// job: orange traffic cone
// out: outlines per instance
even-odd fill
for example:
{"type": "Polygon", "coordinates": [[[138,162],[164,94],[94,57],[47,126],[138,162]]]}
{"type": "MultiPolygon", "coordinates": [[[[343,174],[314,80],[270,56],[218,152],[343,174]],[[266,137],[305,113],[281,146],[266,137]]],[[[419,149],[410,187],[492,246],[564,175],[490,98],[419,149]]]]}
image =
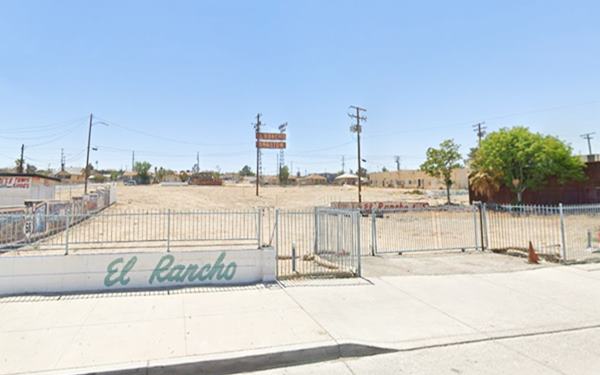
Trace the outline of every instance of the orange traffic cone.
{"type": "Polygon", "coordinates": [[[529,242],[528,257],[528,263],[533,264],[539,264],[539,258],[534,249],[531,241],[529,242]]]}

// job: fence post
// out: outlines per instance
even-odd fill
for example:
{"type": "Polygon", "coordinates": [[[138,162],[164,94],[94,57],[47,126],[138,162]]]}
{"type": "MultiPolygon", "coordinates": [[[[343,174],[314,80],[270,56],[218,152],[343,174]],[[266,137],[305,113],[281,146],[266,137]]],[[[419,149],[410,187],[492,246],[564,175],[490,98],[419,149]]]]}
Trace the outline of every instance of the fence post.
{"type": "Polygon", "coordinates": [[[567,253],[566,242],[565,233],[564,214],[563,207],[562,203],[559,203],[560,226],[561,244],[561,257],[563,262],[567,260],[567,253]]]}
{"type": "Polygon", "coordinates": [[[292,242],[291,256],[292,264],[292,272],[295,273],[296,271],[296,246],[295,242],[292,242]]]}
{"type": "Polygon", "coordinates": [[[354,215],[356,222],[355,228],[356,232],[356,244],[357,266],[357,276],[361,277],[361,246],[360,227],[360,223],[361,215],[360,211],[356,211],[354,215]]]}
{"type": "Polygon", "coordinates": [[[167,214],[167,252],[170,252],[170,238],[171,220],[171,209],[168,209],[167,214]]]}
{"type": "Polygon", "coordinates": [[[314,223],[315,227],[314,234],[315,236],[313,253],[318,255],[319,249],[319,234],[320,236],[319,229],[319,211],[318,207],[315,207],[314,212],[314,223]]]}
{"type": "Polygon", "coordinates": [[[372,211],[371,222],[371,255],[375,257],[377,250],[377,242],[376,221],[376,215],[375,210],[372,211]]]}
{"type": "MultiPolygon", "coordinates": [[[[476,204],[471,206],[472,207],[473,215],[474,232],[475,246],[475,250],[476,252],[479,248],[479,240],[481,237],[482,245],[482,251],[483,249],[483,240],[482,236],[478,235],[477,228],[477,216],[478,206],[480,209],[481,205],[480,202],[476,204]]],[[[481,217],[481,212],[480,215],[481,217]]]]}
{"type": "Polygon", "coordinates": [[[65,254],[63,255],[68,255],[69,249],[69,232],[70,222],[71,210],[69,209],[66,216],[66,220],[65,237],[65,254]]]}
{"type": "Polygon", "coordinates": [[[258,247],[260,250],[262,243],[261,239],[262,235],[262,221],[263,209],[259,208],[257,212],[257,225],[256,232],[258,247]]]}
{"type": "Polygon", "coordinates": [[[482,251],[489,249],[489,237],[488,226],[487,209],[487,205],[484,201],[482,204],[482,223],[481,227],[482,235],[482,251]]]}
{"type": "Polygon", "coordinates": [[[279,277],[279,252],[280,254],[279,247],[279,214],[280,212],[278,208],[275,211],[275,220],[274,224],[275,228],[275,247],[276,267],[276,276],[279,277]]]}

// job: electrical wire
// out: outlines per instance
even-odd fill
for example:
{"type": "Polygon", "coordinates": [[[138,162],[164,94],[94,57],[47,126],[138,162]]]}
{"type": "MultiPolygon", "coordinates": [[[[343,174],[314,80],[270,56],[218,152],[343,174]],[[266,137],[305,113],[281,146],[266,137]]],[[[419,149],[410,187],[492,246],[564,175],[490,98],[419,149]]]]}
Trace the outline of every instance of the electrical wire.
{"type": "Polygon", "coordinates": [[[55,122],[47,125],[28,127],[23,127],[7,128],[1,129],[2,133],[30,133],[54,131],[55,129],[59,129],[72,124],[76,122],[82,121],[86,119],[86,117],[80,117],[76,118],[59,122],[55,122]]]}
{"type": "Polygon", "coordinates": [[[167,137],[161,136],[143,131],[122,125],[102,118],[98,116],[95,116],[99,119],[113,126],[135,133],[158,139],[165,141],[176,143],[192,145],[197,146],[228,146],[243,145],[247,145],[247,143],[200,143],[183,140],[167,137]]]}

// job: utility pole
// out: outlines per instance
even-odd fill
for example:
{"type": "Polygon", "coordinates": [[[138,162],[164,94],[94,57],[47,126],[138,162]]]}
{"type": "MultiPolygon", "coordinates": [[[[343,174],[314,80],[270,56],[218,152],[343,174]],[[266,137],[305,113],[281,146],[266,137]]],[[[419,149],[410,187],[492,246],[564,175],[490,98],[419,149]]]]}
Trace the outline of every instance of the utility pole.
{"type": "Polygon", "coordinates": [[[200,173],[199,158],[199,152],[197,152],[196,159],[196,163],[193,167],[192,170],[192,174],[198,174],[200,173]]]}
{"type": "Polygon", "coordinates": [[[86,160],[84,176],[84,195],[87,194],[88,181],[89,175],[89,157],[90,151],[91,133],[92,127],[93,115],[94,114],[90,113],[89,124],[88,136],[86,160]]]}
{"type": "Polygon", "coordinates": [[[343,154],[341,159],[342,165],[342,174],[345,173],[345,157],[343,154]]]}
{"type": "Polygon", "coordinates": [[[64,172],[65,170],[65,166],[66,162],[64,153],[64,149],[62,147],[61,150],[61,172],[64,172]]]}
{"type": "Polygon", "coordinates": [[[361,159],[360,136],[361,130],[360,120],[367,121],[367,116],[361,116],[361,112],[366,112],[366,109],[355,106],[351,106],[348,108],[356,110],[356,114],[350,113],[347,115],[351,118],[356,119],[356,124],[350,127],[351,132],[357,133],[357,143],[358,165],[358,170],[357,174],[358,178],[358,202],[361,203],[362,201],[361,192],[362,188],[361,173],[361,159]]]}
{"type": "Polygon", "coordinates": [[[472,126],[474,130],[475,131],[478,138],[478,146],[480,147],[482,139],[485,135],[486,134],[485,131],[486,127],[482,126],[486,123],[484,122],[480,122],[472,126]]]}
{"type": "Polygon", "coordinates": [[[19,163],[17,170],[17,173],[24,173],[24,144],[22,144],[21,148],[21,152],[20,156],[19,163]]]}
{"type": "Polygon", "coordinates": [[[134,171],[135,167],[135,152],[136,151],[132,150],[132,158],[131,171],[134,171]]]}
{"type": "Polygon", "coordinates": [[[399,155],[396,155],[394,158],[396,164],[396,168],[399,173],[400,170],[400,161],[401,159],[399,155]]]}
{"type": "Polygon", "coordinates": [[[590,133],[586,133],[580,136],[582,137],[582,138],[587,140],[588,146],[589,155],[592,156],[591,139],[593,139],[593,137],[592,136],[596,133],[594,132],[590,133]]]}
{"type": "MultiPolygon", "coordinates": [[[[261,152],[260,149],[257,143],[256,164],[256,195],[258,198],[259,194],[259,190],[260,172],[261,152]]],[[[256,140],[258,140],[258,133],[260,133],[261,122],[260,120],[261,114],[257,112],[256,118],[256,122],[254,126],[256,133],[256,140]]]]}

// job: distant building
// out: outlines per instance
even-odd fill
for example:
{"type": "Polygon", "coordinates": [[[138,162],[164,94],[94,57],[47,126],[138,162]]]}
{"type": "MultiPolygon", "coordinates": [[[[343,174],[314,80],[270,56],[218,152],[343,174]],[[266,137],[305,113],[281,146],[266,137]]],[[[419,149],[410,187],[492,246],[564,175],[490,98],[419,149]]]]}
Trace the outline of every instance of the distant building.
{"type": "MultiPolygon", "coordinates": [[[[378,172],[369,174],[369,178],[372,186],[414,189],[445,189],[445,185],[442,180],[431,176],[420,170],[401,170],[397,171],[378,172]]],[[[451,189],[468,189],[468,172],[466,168],[454,169],[452,174],[453,184],[451,189]]]]}
{"type": "Polygon", "coordinates": [[[330,173],[324,172],[326,173],[319,173],[319,174],[327,179],[327,183],[331,184],[332,183],[333,183],[335,179],[338,175],[337,173],[330,173]]]}
{"type": "Polygon", "coordinates": [[[23,206],[26,201],[51,200],[55,198],[55,185],[61,181],[57,178],[34,174],[0,173],[0,206],[23,206]]]}
{"type": "Polygon", "coordinates": [[[62,170],[55,174],[54,177],[60,179],[62,183],[83,183],[85,179],[85,172],[84,168],[74,167],[69,167],[62,170]]]}
{"type": "MultiPolygon", "coordinates": [[[[353,174],[348,173],[337,176],[334,180],[334,184],[341,185],[357,185],[358,183],[358,176],[353,174]]],[[[361,182],[365,183],[369,182],[368,181],[365,177],[361,178],[361,182]]]]}
{"type": "Polygon", "coordinates": [[[138,179],[138,173],[135,171],[128,171],[124,173],[123,173],[122,177],[121,177],[124,182],[132,181],[139,182],[138,179]]]}
{"type": "Polygon", "coordinates": [[[589,154],[587,155],[581,155],[577,156],[585,163],[592,162],[600,162],[600,154],[589,154]]]}
{"type": "Polygon", "coordinates": [[[324,185],[328,183],[327,178],[317,174],[312,174],[307,176],[306,176],[299,179],[299,184],[302,185],[324,185]]]}

